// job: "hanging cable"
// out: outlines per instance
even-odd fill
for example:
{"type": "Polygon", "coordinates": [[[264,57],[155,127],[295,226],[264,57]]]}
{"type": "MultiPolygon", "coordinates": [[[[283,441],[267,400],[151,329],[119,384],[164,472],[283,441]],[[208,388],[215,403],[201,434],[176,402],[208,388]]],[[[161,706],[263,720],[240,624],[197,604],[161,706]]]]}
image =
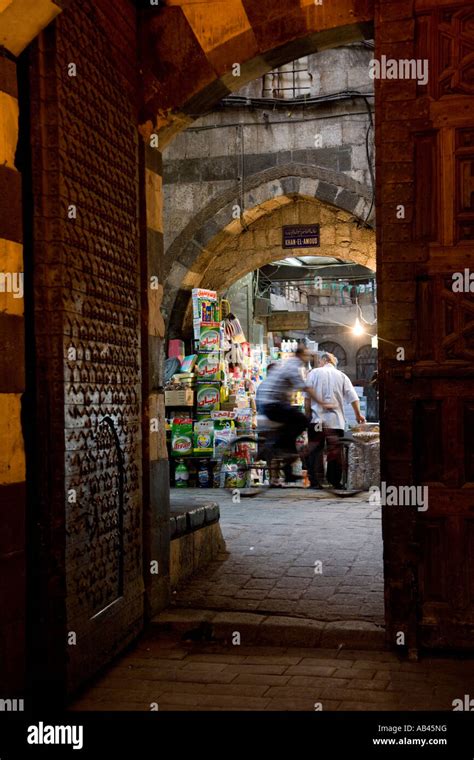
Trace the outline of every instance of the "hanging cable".
{"type": "Polygon", "coordinates": [[[239,217],[242,229],[247,232],[249,228],[244,219],[244,193],[245,171],[245,158],[244,135],[243,123],[238,128],[240,147],[239,185],[240,215],[239,217]]]}

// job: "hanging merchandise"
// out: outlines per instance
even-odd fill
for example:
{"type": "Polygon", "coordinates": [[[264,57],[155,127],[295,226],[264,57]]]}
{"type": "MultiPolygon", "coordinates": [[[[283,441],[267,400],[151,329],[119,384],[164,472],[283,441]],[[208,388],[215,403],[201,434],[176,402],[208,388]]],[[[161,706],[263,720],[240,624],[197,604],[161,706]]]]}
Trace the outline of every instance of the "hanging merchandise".
{"type": "Polygon", "coordinates": [[[234,342],[239,343],[245,342],[245,336],[239,320],[233,313],[229,313],[227,317],[225,318],[224,323],[225,334],[228,339],[234,342]]]}
{"type": "Polygon", "coordinates": [[[248,465],[255,453],[255,444],[242,442],[229,454],[229,445],[236,435],[249,435],[256,426],[255,394],[258,383],[264,378],[267,361],[266,352],[262,346],[251,346],[246,340],[240,321],[232,312],[228,301],[220,301],[215,291],[196,288],[193,292],[193,316],[194,340],[190,347],[181,340],[170,341],[169,347],[173,360],[169,363],[165,398],[169,423],[167,427],[169,434],[170,459],[175,461],[174,480],[177,487],[223,485],[244,486],[248,479],[248,465]],[[186,404],[193,407],[192,417],[184,408],[186,404]],[[220,460],[222,466],[214,467],[214,459],[220,460]]]}
{"type": "Polygon", "coordinates": [[[231,344],[230,351],[226,355],[226,360],[230,363],[234,365],[238,364],[241,365],[244,361],[244,354],[242,349],[240,345],[234,342],[231,344]]]}
{"type": "Polygon", "coordinates": [[[229,301],[225,299],[221,299],[221,319],[225,319],[230,313],[231,309],[229,301]]]}
{"type": "Polygon", "coordinates": [[[247,406],[245,407],[238,407],[236,413],[236,420],[235,420],[237,429],[240,435],[251,432],[252,428],[252,424],[253,418],[252,409],[247,406]]]}

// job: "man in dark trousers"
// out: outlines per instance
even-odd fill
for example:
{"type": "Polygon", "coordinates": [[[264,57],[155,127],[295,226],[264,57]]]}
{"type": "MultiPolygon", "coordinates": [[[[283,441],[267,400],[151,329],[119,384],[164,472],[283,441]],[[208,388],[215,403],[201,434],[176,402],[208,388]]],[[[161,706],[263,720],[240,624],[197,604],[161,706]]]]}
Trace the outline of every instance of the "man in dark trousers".
{"type": "Polygon", "coordinates": [[[326,445],[327,466],[326,477],[329,483],[335,488],[341,488],[342,468],[342,447],[338,440],[344,435],[345,426],[344,403],[349,403],[353,406],[358,424],[365,423],[365,419],[361,413],[358,396],[348,376],[337,369],[337,358],[332,354],[325,352],[321,355],[321,366],[311,371],[307,378],[307,383],[317,396],[324,401],[324,406],[317,401],[311,400],[311,421],[308,435],[310,447],[310,453],[308,457],[308,473],[311,486],[316,489],[321,489],[320,479],[324,476],[323,459],[324,448],[326,445]]]}

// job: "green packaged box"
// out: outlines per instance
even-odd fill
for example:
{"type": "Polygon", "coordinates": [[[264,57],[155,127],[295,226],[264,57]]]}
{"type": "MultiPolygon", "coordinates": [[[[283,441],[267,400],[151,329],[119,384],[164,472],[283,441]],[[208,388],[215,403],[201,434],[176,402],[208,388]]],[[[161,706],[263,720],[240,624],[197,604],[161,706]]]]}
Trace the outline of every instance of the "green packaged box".
{"type": "Polygon", "coordinates": [[[195,372],[199,381],[207,380],[212,381],[216,381],[221,380],[221,358],[219,352],[210,352],[208,353],[199,353],[195,368],[195,372]]]}
{"type": "Polygon", "coordinates": [[[182,457],[194,454],[193,453],[193,423],[191,418],[175,418],[172,423],[171,438],[171,450],[172,456],[182,457]]]}
{"type": "Polygon", "coordinates": [[[201,325],[200,332],[199,349],[199,353],[210,353],[219,351],[221,339],[220,338],[220,326],[211,326],[201,325]]]}
{"type": "Polygon", "coordinates": [[[218,410],[220,406],[220,382],[198,382],[196,388],[196,408],[197,412],[218,410]]]}

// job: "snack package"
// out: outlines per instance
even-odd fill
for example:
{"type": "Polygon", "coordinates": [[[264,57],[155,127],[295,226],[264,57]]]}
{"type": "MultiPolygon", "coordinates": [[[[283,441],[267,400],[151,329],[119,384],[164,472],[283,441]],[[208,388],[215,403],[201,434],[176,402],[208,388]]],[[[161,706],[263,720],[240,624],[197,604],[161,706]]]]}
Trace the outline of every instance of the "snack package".
{"type": "Polygon", "coordinates": [[[198,456],[209,455],[213,455],[214,424],[212,420],[207,420],[205,421],[198,421],[194,423],[194,453],[198,456]]]}
{"type": "Polygon", "coordinates": [[[234,447],[235,454],[239,459],[248,463],[251,463],[252,454],[256,454],[257,450],[257,444],[249,442],[241,442],[234,447]]]}
{"type": "Polygon", "coordinates": [[[197,412],[206,411],[218,410],[220,405],[220,384],[217,382],[198,382],[196,392],[196,404],[197,412]]]}
{"type": "Polygon", "coordinates": [[[174,418],[172,422],[171,435],[171,452],[172,456],[182,457],[184,456],[193,454],[193,422],[191,418],[174,418]]]}
{"type": "Polygon", "coordinates": [[[221,379],[221,359],[219,351],[212,351],[214,352],[199,353],[195,368],[196,376],[201,380],[205,380],[216,381],[221,379]]]}

